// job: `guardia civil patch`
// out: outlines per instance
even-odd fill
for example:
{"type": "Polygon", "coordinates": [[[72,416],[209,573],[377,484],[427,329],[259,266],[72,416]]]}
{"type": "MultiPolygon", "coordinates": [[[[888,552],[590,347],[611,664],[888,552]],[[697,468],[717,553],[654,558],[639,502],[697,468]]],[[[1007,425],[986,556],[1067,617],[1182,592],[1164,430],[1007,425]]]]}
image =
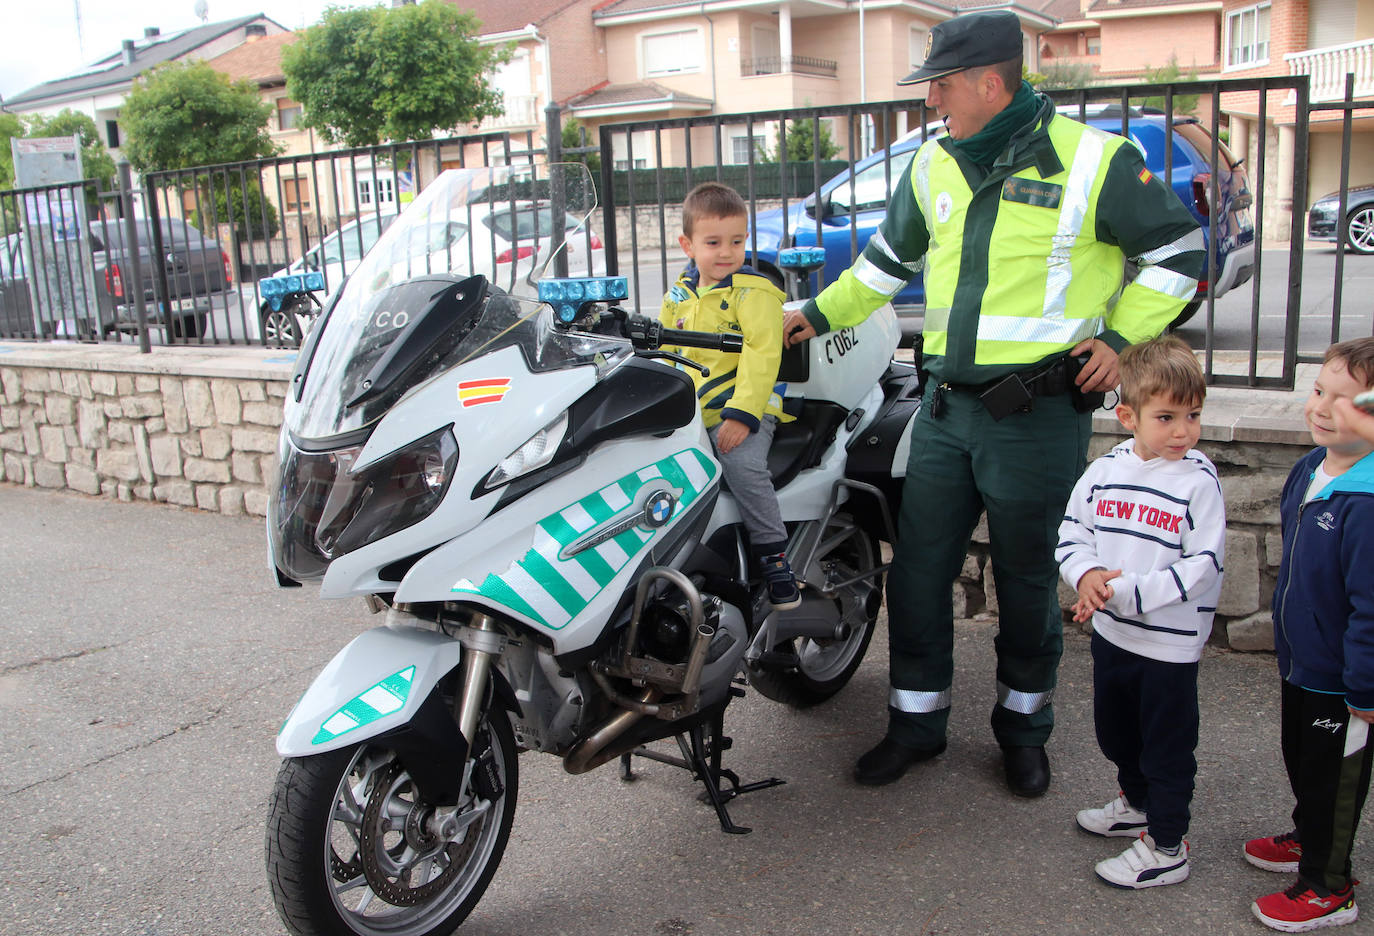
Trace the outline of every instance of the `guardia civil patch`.
{"type": "Polygon", "coordinates": [[[1027,204],[1033,206],[1054,209],[1059,208],[1064,188],[1061,185],[1018,177],[1010,177],[1003,183],[1002,200],[1027,204]]]}
{"type": "Polygon", "coordinates": [[[1139,181],[1143,184],[1148,184],[1153,177],[1151,172],[1147,169],[1143,168],[1138,174],[1139,181]]]}

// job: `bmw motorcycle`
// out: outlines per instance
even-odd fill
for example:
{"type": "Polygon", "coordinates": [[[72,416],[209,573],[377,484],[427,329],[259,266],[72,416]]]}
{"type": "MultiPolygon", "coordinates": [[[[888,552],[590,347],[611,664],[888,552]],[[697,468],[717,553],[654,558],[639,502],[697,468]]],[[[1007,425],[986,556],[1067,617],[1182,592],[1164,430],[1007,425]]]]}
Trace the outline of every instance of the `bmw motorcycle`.
{"type": "Polygon", "coordinates": [[[592,180],[581,165],[446,171],[417,197],[334,295],[299,353],[287,398],[267,524],[271,566],[282,586],[316,581],[323,598],[362,597],[385,623],[358,636],[330,661],[290,712],[275,742],[283,761],[270,802],[266,854],[272,898],[292,933],[433,936],[453,931],[480,901],[502,858],[514,820],[523,750],[555,755],[575,775],[617,759],[625,777],[635,755],[684,767],[702,782],[724,831],[739,832],[725,806],[734,796],[781,782],[743,783],[721,763],[724,711],[743,683],[782,703],[803,707],[829,698],[847,684],[869,645],[882,597],[878,542],[892,539],[891,523],[919,392],[914,368],[890,361],[900,333],[892,310],[789,351],[779,378],[796,421],[781,425],[769,460],[804,601],[796,610],[773,612],[750,570],[739,516],[703,426],[683,347],[739,348],[739,336],[676,331],[621,310],[628,283],[619,277],[527,278],[504,289],[471,272],[484,245],[471,205],[547,201],[585,219],[596,205],[592,180]],[[648,746],[676,740],[679,758],[648,746]]]}

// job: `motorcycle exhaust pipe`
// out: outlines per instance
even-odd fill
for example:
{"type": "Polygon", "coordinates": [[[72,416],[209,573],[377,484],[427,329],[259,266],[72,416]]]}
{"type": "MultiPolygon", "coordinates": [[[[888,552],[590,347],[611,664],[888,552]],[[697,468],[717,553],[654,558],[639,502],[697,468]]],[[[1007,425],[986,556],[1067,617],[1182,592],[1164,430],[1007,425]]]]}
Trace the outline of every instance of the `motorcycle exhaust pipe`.
{"type": "MultiPolygon", "coordinates": [[[[636,708],[628,708],[609,720],[591,735],[574,746],[564,758],[564,768],[569,774],[578,775],[588,772],[619,756],[621,752],[607,747],[648,714],[653,714],[647,709],[657,710],[657,706],[652,704],[659,695],[658,689],[648,687],[641,700],[624,699],[616,694],[611,695],[620,704],[628,703],[636,708]]],[[[600,685],[605,678],[593,670],[593,675],[600,685]]],[[[603,688],[609,687],[608,681],[603,688]]]]}

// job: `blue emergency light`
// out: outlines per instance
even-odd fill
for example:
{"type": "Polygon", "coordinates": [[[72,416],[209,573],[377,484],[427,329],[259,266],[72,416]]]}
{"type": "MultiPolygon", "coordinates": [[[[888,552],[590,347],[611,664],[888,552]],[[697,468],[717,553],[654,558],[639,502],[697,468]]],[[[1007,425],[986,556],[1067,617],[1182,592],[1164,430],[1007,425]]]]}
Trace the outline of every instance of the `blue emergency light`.
{"type": "Polygon", "coordinates": [[[271,303],[274,310],[279,310],[284,299],[292,294],[323,290],[325,286],[323,273],[316,271],[311,271],[303,274],[289,274],[262,279],[258,281],[259,291],[263,298],[271,303]]]}
{"type": "Polygon", "coordinates": [[[818,268],[824,265],[826,257],[824,247],[791,247],[779,251],[778,258],[779,266],[788,269],[804,270],[818,268]]]}
{"type": "Polygon", "coordinates": [[[584,305],[591,302],[608,302],[628,299],[628,278],[620,276],[604,276],[600,277],[577,277],[541,279],[537,285],[538,300],[551,305],[559,322],[569,324],[575,320],[584,305]]]}

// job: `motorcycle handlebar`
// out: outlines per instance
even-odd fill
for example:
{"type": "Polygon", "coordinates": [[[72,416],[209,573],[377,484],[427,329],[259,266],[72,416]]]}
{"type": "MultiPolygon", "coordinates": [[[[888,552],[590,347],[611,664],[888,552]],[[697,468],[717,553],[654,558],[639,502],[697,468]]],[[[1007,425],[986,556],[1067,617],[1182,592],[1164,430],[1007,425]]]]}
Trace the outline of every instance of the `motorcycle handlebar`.
{"type": "Polygon", "coordinates": [[[661,336],[662,344],[717,350],[729,353],[740,353],[743,348],[743,339],[740,335],[697,332],[663,328],[661,336]]]}
{"type": "Polygon", "coordinates": [[[699,332],[665,328],[656,320],[641,316],[628,316],[623,325],[624,336],[631,340],[635,347],[644,350],[655,350],[664,345],[699,348],[722,351],[728,353],[740,353],[743,348],[743,339],[741,335],[699,332]]]}

